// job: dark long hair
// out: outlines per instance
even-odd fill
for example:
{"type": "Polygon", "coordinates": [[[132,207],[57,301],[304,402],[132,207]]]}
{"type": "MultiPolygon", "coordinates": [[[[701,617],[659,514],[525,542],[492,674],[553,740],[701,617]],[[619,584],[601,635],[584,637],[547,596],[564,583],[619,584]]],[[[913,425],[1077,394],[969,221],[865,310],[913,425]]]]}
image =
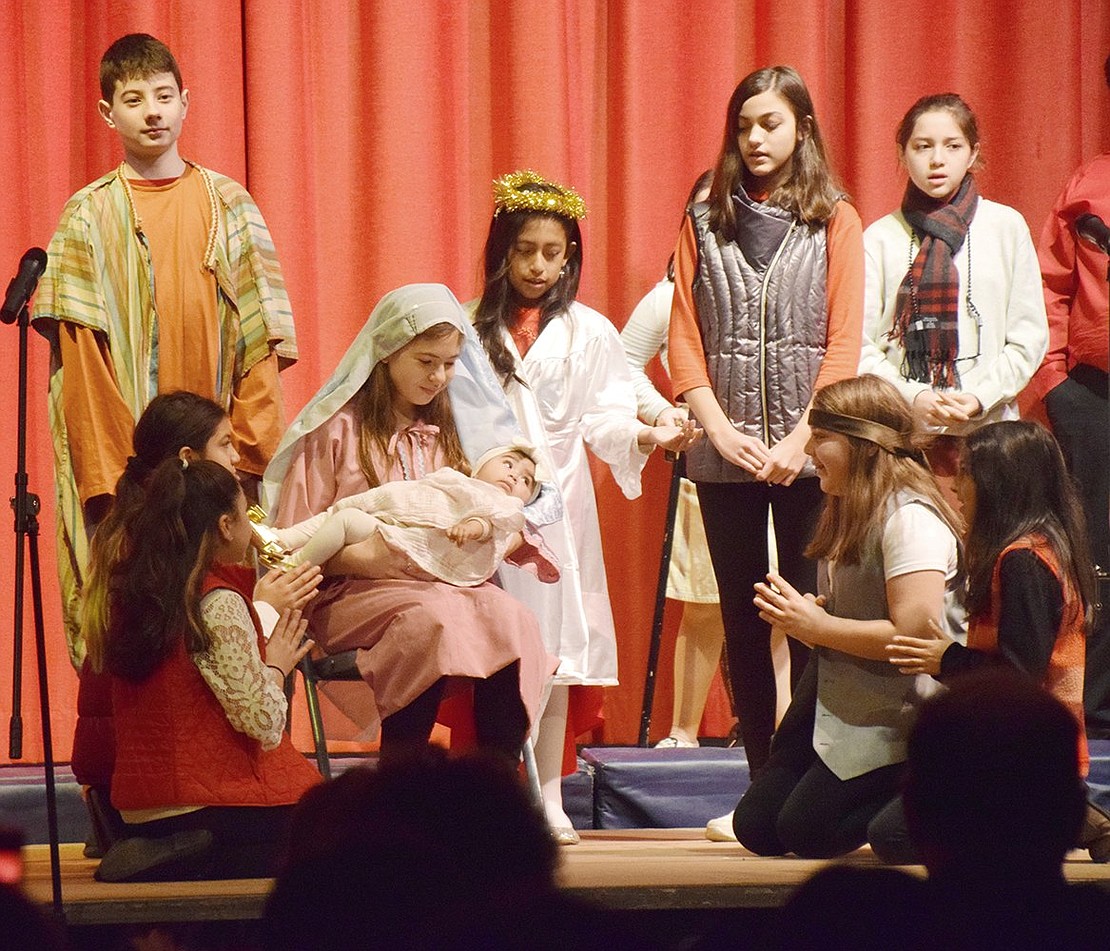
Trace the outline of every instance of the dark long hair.
{"type": "Polygon", "coordinates": [[[188,391],[175,391],[156,396],[139,418],[133,434],[134,455],[128,462],[116,485],[114,498],[107,514],[96,530],[91,543],[89,572],[82,596],[82,629],[91,663],[98,671],[103,665],[102,650],[108,622],[109,581],[122,556],[126,526],[132,522],[145,504],[147,484],[154,470],[167,459],[176,458],[182,448],[187,447],[200,454],[227,415],[220,405],[209,399],[188,391]]]}
{"type": "Polygon", "coordinates": [[[791,176],[767,196],[767,203],[783,208],[807,225],[818,226],[827,223],[834,214],[837,202],[844,196],[829,167],[823,142],[808,89],[798,72],[789,66],[774,66],[758,70],[745,77],[734,90],[726,111],[726,119],[721,149],[714,172],[713,186],[709,197],[711,230],[726,240],[735,240],[737,225],[732,195],[742,186],[749,194],[754,183],[744,163],[739,144],[739,124],[741,108],[748,99],[768,91],[777,92],[791,106],[800,138],[794,150],[791,176]]]}
{"type": "Polygon", "coordinates": [[[212,565],[220,515],[238,516],[237,507],[242,489],[234,475],[217,462],[195,461],[185,467],[173,457],[157,467],[149,478],[143,507],[125,527],[124,556],[109,580],[109,621],[104,648],[105,667],[114,675],[135,682],[144,680],[165,661],[183,636],[190,653],[204,651],[210,644],[210,636],[199,615],[199,591],[203,574],[212,565]]]}
{"type": "MultiPolygon", "coordinates": [[[[515,359],[503,341],[502,328],[508,326],[520,301],[509,281],[508,254],[526,223],[533,218],[547,218],[558,222],[563,228],[570,251],[563,275],[537,302],[540,310],[540,331],[557,314],[567,312],[578,294],[584,252],[578,220],[551,213],[520,210],[495,214],[491,222],[484,252],[484,288],[475,313],[475,329],[502,384],[506,386],[515,375],[515,359]]],[[[529,182],[520,186],[521,191],[547,191],[564,194],[556,185],[529,182]]]]}
{"type": "Polygon", "coordinates": [[[973,522],[968,527],[966,548],[968,571],[968,609],[971,616],[989,614],[993,568],[1003,549],[1023,535],[1038,534],[1045,538],[1057,557],[1064,580],[1080,597],[1086,622],[1090,624],[1095,598],[1095,581],[1084,516],[1074,484],[1055,439],[1044,427],[1032,421],[1014,420],[989,424],[972,432],[964,442],[961,457],[961,471],[972,480],[976,494],[973,522]]]}

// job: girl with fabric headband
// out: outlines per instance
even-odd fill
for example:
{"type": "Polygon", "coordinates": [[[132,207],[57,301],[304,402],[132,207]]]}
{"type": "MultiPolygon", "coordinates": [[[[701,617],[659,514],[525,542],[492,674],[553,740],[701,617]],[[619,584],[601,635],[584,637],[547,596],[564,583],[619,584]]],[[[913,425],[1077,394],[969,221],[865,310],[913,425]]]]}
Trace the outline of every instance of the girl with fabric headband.
{"type": "Polygon", "coordinates": [[[951,638],[963,638],[963,578],[957,535],[959,521],[918,453],[910,408],[891,384],[871,374],[822,387],[814,396],[808,447],[826,500],[808,554],[819,559],[817,594],[801,592],[775,572],[755,586],[754,604],[764,620],[814,649],[778,731],[766,767],[756,775],[733,815],[738,841],[757,854],[826,858],[850,852],[867,841],[869,823],[898,792],[908,733],[918,705],[939,687],[930,676],[905,677],[888,664],[886,649],[898,635],[926,636],[934,623],[951,638]]]}

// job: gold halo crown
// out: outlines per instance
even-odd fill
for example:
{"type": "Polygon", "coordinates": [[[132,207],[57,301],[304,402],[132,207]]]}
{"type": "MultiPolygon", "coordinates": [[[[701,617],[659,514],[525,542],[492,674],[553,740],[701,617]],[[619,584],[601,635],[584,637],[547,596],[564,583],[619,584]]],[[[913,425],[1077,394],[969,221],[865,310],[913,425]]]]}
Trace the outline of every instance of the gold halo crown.
{"type": "Polygon", "coordinates": [[[570,188],[545,179],[532,170],[525,169],[507,174],[492,182],[496,216],[503,212],[526,211],[558,215],[572,220],[580,220],[587,216],[587,208],[582,198],[570,188]],[[522,189],[523,185],[537,185],[546,187],[522,189]]]}

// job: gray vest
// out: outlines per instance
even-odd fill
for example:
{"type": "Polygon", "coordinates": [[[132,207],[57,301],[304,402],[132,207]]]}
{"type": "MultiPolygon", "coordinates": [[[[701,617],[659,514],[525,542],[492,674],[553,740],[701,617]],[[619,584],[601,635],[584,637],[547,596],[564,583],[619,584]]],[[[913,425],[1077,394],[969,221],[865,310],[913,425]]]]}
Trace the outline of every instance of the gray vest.
{"type": "MultiPolygon", "coordinates": [[[[887,662],[860,658],[828,648],[817,648],[818,678],[813,744],[820,758],[839,779],[848,780],[875,769],[905,761],[908,735],[921,702],[941,688],[939,682],[927,675],[905,676],[887,662]]],[[[836,564],[830,588],[824,564],[819,573],[819,593],[826,595],[826,611],[838,617],[872,620],[889,618],[880,537],[875,537],[866,547],[859,565],[836,564]]],[[[963,611],[960,600],[964,579],[962,569],[946,583],[944,627],[953,638],[963,630],[963,611]]],[[[899,493],[887,514],[906,504],[931,505],[920,497],[899,493]]]]}
{"type": "MultiPolygon", "coordinates": [[[[827,271],[826,229],[808,229],[783,209],[755,203],[741,193],[734,195],[739,240],[721,242],[708,228],[709,205],[701,203],[691,212],[699,249],[699,267],[693,290],[710,381],[722,408],[739,431],[761,439],[769,446],[781,440],[797,425],[810,399],[827,343],[826,275],[827,271]]],[[[686,453],[687,476],[695,481],[742,482],[754,477],[722,459],[708,439],[702,439],[686,453]]],[[[807,462],[800,476],[814,476],[812,462],[807,462]]]]}

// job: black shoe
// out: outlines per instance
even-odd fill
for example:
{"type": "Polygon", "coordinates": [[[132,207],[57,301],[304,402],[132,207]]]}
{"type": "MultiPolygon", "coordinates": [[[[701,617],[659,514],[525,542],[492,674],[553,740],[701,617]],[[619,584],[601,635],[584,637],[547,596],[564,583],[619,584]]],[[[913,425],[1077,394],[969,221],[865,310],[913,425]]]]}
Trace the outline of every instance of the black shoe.
{"type": "Polygon", "coordinates": [[[212,833],[204,829],[184,831],[160,838],[131,837],[117,841],[108,849],[94,875],[95,879],[102,882],[129,882],[193,880],[204,865],[204,856],[212,847],[214,840],[212,833]]]}
{"type": "Polygon", "coordinates": [[[1088,850],[1091,860],[1097,863],[1105,863],[1110,861],[1110,817],[1095,805],[1088,803],[1086,812],[1077,845],[1088,850]]]}

